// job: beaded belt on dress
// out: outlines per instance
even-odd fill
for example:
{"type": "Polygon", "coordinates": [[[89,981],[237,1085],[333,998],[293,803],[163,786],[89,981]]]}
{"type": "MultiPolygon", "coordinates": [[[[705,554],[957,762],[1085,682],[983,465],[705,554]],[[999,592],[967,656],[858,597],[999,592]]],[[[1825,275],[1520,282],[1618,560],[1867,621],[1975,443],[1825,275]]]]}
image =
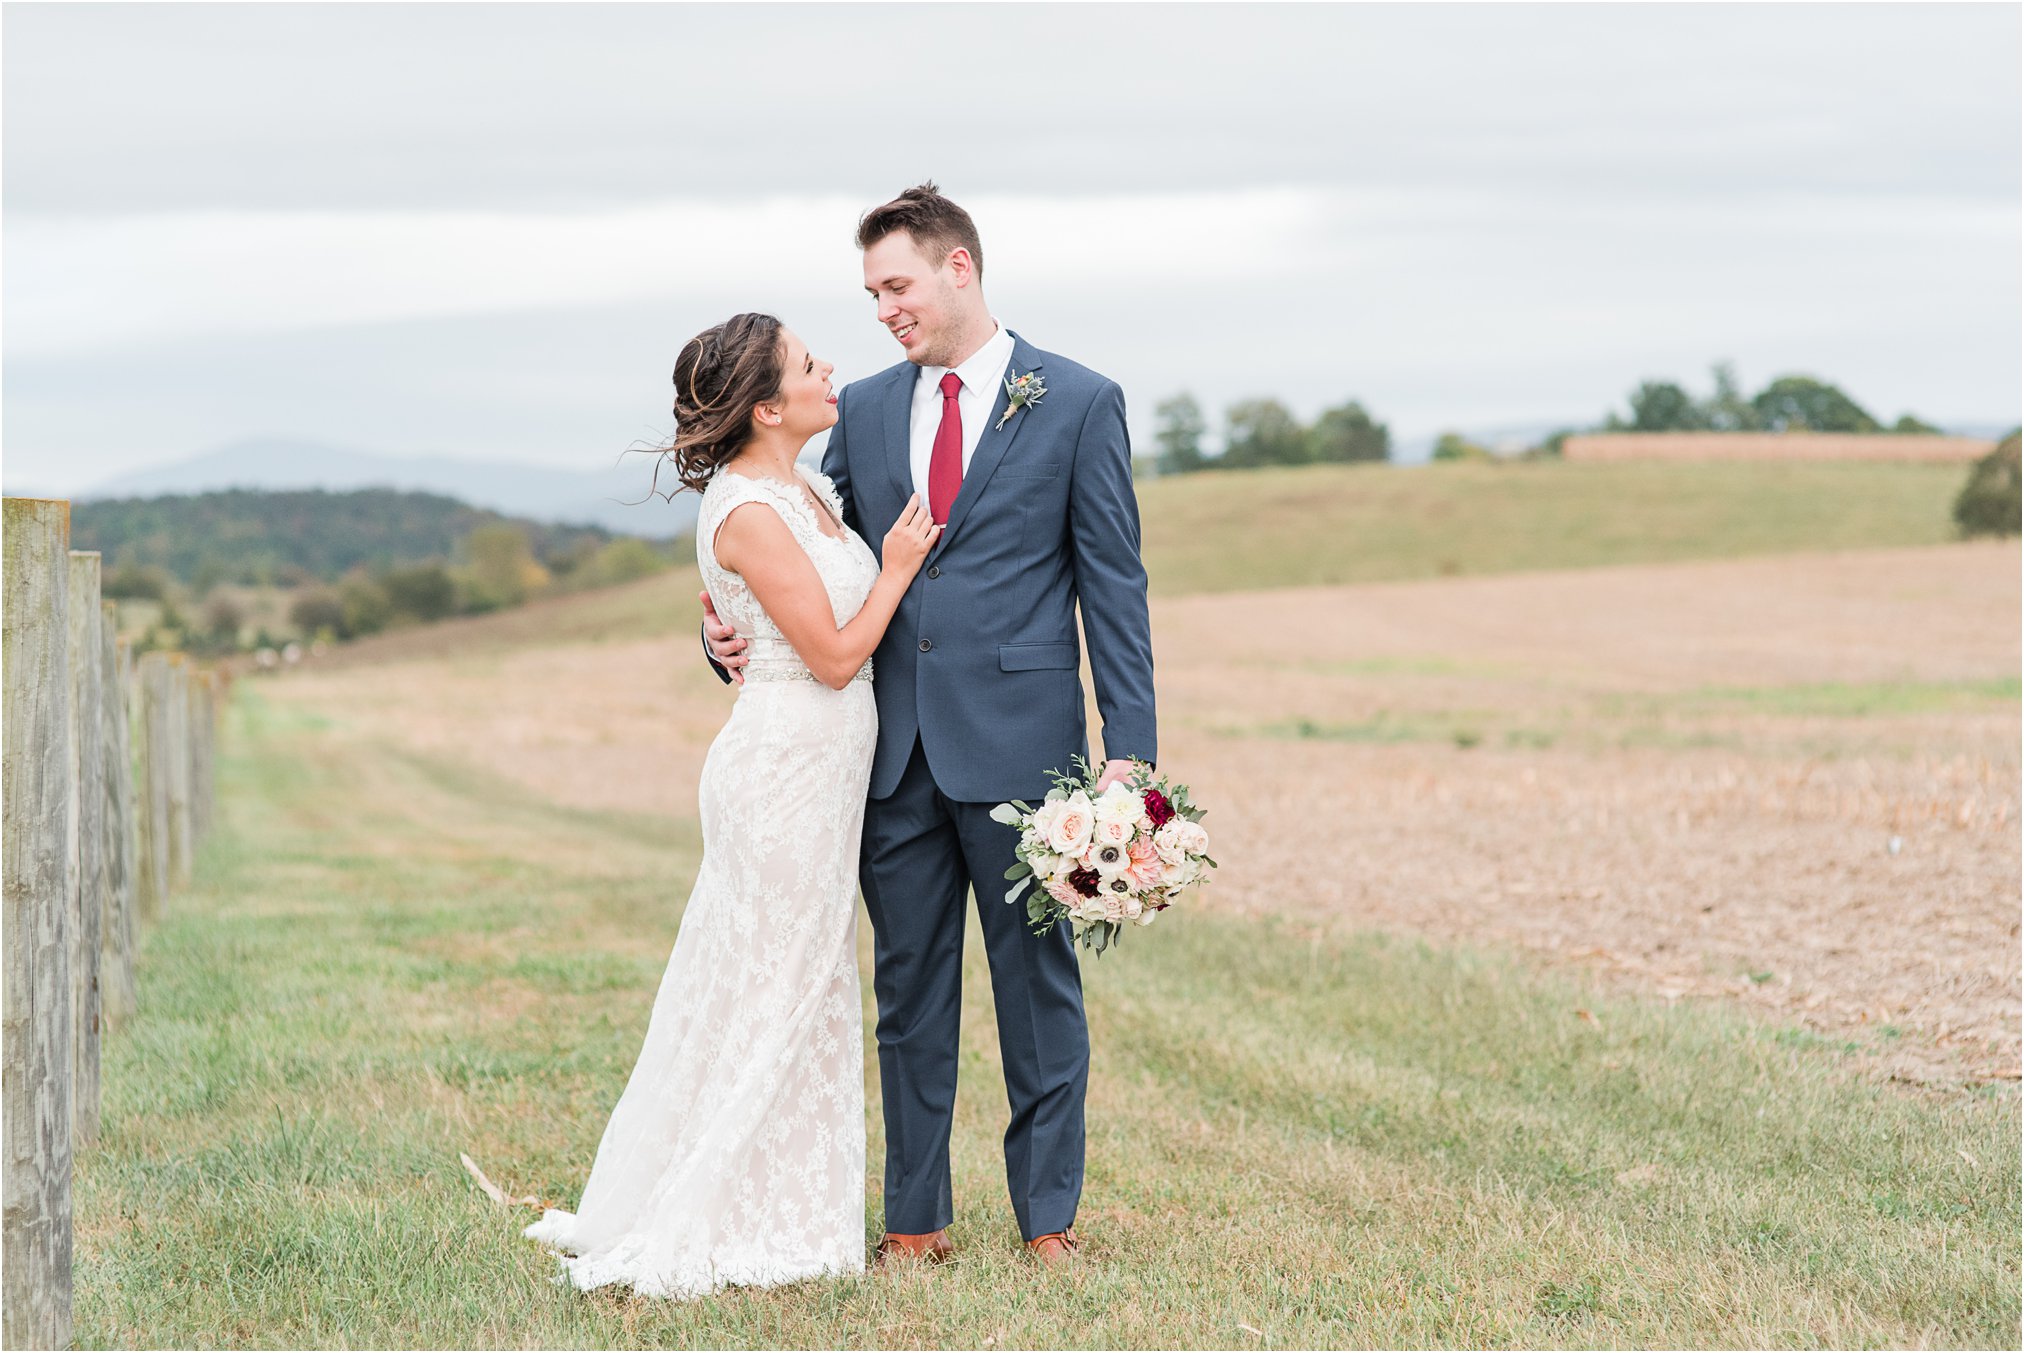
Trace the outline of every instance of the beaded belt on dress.
{"type": "MultiPolygon", "coordinates": [[[[743,669],[747,681],[778,682],[798,681],[820,684],[814,674],[803,663],[796,661],[753,661],[743,669]]],[[[852,678],[852,682],[870,682],[873,678],[873,663],[869,658],[852,678]]]]}
{"type": "MultiPolygon", "coordinates": [[[[820,683],[783,636],[771,634],[740,634],[747,640],[749,661],[744,670],[747,681],[820,683]]],[[[872,677],[872,662],[868,659],[854,677],[853,681],[870,681],[872,677]]]]}

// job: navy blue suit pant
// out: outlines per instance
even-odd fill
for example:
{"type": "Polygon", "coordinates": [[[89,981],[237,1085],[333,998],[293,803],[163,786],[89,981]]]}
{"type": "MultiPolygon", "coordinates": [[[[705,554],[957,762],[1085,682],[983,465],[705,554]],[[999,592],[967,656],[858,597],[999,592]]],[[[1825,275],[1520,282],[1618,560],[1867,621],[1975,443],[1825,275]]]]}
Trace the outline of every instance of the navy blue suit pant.
{"type": "Polygon", "coordinates": [[[990,973],[1010,1114],[1004,1145],[1008,1188],[1024,1238],[1066,1229],[1074,1220],[1084,1173],[1084,1114],[1089,1048],[1077,961],[1066,922],[1043,936],[1032,935],[1024,902],[1004,902],[1018,834],[988,816],[993,805],[951,800],[937,788],[918,738],[895,793],[867,803],[860,867],[861,884],[875,938],[876,1030],[886,1135],[885,1230],[902,1234],[928,1234],[952,1222],[950,1139],[957,1082],[965,899],[974,892],[990,973]]]}

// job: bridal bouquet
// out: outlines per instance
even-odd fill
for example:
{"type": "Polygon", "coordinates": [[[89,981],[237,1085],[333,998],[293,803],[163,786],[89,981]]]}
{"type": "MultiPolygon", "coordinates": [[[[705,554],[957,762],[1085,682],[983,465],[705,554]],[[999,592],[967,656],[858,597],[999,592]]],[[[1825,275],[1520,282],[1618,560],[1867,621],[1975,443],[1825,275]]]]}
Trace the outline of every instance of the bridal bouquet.
{"type": "Polygon", "coordinates": [[[1037,809],[1017,800],[992,809],[992,819],[1019,829],[1018,861],[1004,876],[1014,882],[1005,899],[1011,905],[1026,895],[1027,913],[1035,934],[1043,934],[1064,917],[1070,921],[1076,942],[1099,953],[1117,943],[1128,923],[1146,927],[1188,887],[1203,881],[1215,862],[1207,856],[1208,836],[1200,821],[1205,812],[1190,802],[1187,788],[1155,777],[1150,766],[1134,761],[1130,775],[1099,794],[1093,789],[1099,773],[1078,757],[1079,776],[1051,772],[1056,784],[1037,809]]]}

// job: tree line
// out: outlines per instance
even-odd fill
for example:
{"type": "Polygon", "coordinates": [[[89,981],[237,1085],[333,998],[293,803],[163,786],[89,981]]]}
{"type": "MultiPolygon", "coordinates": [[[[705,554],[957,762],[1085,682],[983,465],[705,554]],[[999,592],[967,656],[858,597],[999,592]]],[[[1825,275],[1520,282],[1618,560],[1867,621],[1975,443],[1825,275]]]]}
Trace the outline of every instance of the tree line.
{"type": "Polygon", "coordinates": [[[155,570],[202,593],[224,582],[263,586],[298,586],[318,580],[331,581],[357,568],[384,569],[429,558],[449,558],[471,533],[487,525],[511,524],[525,534],[533,554],[544,562],[608,543],[615,535],[598,526],[558,525],[514,518],[440,494],[375,488],[350,491],[241,489],[78,503],[71,522],[76,548],[101,552],[108,570],[155,570]]]}
{"type": "Polygon", "coordinates": [[[251,621],[245,588],[277,588],[289,593],[288,620],[302,638],[354,638],[396,626],[500,609],[548,593],[629,582],[673,565],[673,553],[647,541],[592,526],[557,525],[510,517],[437,494],[370,488],[351,492],[238,490],[77,504],[72,539],[105,556],[104,595],[115,600],[152,602],[152,620],[136,640],[137,650],[176,646],[207,655],[275,645],[282,637],[251,621]]]}
{"type": "MultiPolygon", "coordinates": [[[[478,527],[461,544],[454,562],[435,560],[377,570],[357,569],[332,584],[302,588],[289,607],[290,622],[306,636],[340,639],[358,638],[406,623],[428,623],[455,615],[478,614],[522,604],[541,595],[619,584],[672,567],[672,557],[637,537],[613,537],[601,545],[585,542],[544,562],[537,557],[521,524],[509,521],[478,527]]],[[[207,605],[207,627],[212,632],[232,628],[233,615],[216,616],[217,599],[207,605]]]]}
{"type": "Polygon", "coordinates": [[[1382,462],[1390,458],[1390,431],[1355,400],[1324,411],[1312,425],[1303,425],[1288,407],[1274,398],[1253,398],[1233,404],[1225,412],[1224,450],[1211,457],[1202,448],[1208,429],[1201,407],[1192,395],[1184,392],[1156,405],[1156,468],[1160,474],[1188,473],[1201,470],[1324,463],[1382,462]]]}
{"type": "Polygon", "coordinates": [[[1808,431],[1848,433],[1934,434],[1940,430],[1907,412],[1888,427],[1835,385],[1803,375],[1778,376],[1754,396],[1744,397],[1736,384],[1732,364],[1718,363],[1711,368],[1712,390],[1698,400],[1676,382],[1644,381],[1629,397],[1629,418],[1610,412],[1602,431],[1808,431]]]}
{"type": "MultiPolygon", "coordinates": [[[[1646,380],[1627,396],[1627,414],[1609,410],[1598,425],[1561,428],[1521,454],[1531,458],[1556,457],[1566,437],[1586,432],[1796,431],[1931,434],[1939,430],[1908,412],[1887,426],[1834,384],[1804,375],[1784,375],[1770,381],[1754,395],[1746,395],[1737,384],[1731,363],[1712,366],[1712,389],[1698,397],[1674,381],[1646,380]]],[[[1324,412],[1311,425],[1303,424],[1285,404],[1271,397],[1240,400],[1225,411],[1224,451],[1214,456],[1204,450],[1208,426],[1199,403],[1185,391],[1155,406],[1156,472],[1163,474],[1276,465],[1386,461],[1392,452],[1389,429],[1354,399],[1324,412]]],[[[1494,452],[1453,430],[1438,436],[1432,454],[1436,461],[1491,460],[1494,452]]]]}

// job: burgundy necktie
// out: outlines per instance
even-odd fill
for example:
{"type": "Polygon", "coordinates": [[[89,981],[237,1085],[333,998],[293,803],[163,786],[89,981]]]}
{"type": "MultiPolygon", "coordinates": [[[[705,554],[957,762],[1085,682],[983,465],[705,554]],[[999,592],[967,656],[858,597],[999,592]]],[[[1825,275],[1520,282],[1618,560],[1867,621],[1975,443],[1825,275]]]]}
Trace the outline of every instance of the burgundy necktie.
{"type": "Polygon", "coordinates": [[[933,443],[928,477],[929,503],[932,519],[939,524],[946,524],[951,507],[959,492],[963,476],[962,455],[962,429],[957,397],[961,389],[961,378],[951,370],[943,376],[940,383],[943,400],[941,420],[933,443]]]}

